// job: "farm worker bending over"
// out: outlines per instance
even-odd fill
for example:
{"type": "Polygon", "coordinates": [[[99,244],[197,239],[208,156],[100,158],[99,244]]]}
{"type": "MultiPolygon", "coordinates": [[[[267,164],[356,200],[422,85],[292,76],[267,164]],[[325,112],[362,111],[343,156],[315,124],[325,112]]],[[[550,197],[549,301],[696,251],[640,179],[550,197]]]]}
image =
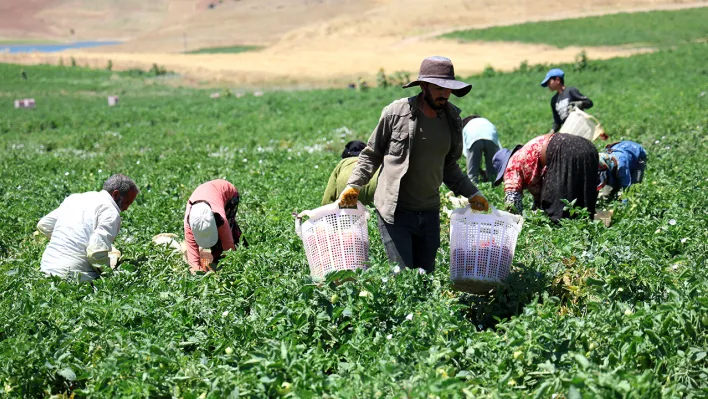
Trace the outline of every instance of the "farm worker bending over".
{"type": "Polygon", "coordinates": [[[491,180],[496,174],[494,170],[492,161],[494,154],[501,148],[496,127],[487,119],[483,118],[478,115],[472,115],[463,119],[463,139],[464,143],[463,152],[467,161],[467,172],[468,176],[472,182],[477,183],[481,167],[482,155],[485,159],[486,169],[483,174],[483,181],[491,180]]]}
{"type": "Polygon", "coordinates": [[[574,106],[582,110],[590,109],[593,105],[592,100],[585,96],[575,87],[566,87],[564,81],[564,72],[558,68],[549,70],[541,84],[542,87],[548,87],[549,90],[556,93],[551,100],[551,106],[554,122],[550,133],[558,132],[574,106]]]}
{"type": "Polygon", "coordinates": [[[523,189],[528,189],[534,200],[533,209],[539,208],[547,213],[551,220],[557,222],[560,218],[570,216],[562,200],[575,201],[575,206],[587,208],[592,219],[594,215],[597,196],[598,168],[598,153],[593,143],[583,137],[560,133],[549,133],[532,139],[525,146],[518,145],[512,150],[503,148],[496,153],[493,161],[497,174],[494,186],[504,182],[505,202],[507,209],[519,215],[522,211],[523,189]]]}
{"type": "MultiPolygon", "coordinates": [[[[234,250],[238,244],[242,233],[238,224],[235,219],[240,199],[238,191],[234,185],[224,179],[217,179],[202,184],[196,188],[190,197],[186,206],[184,222],[185,239],[187,248],[187,259],[192,273],[211,270],[211,265],[207,264],[202,265],[200,261],[200,248],[210,249],[214,265],[218,264],[223,251],[234,250]]],[[[244,237],[244,246],[248,247],[248,244],[244,237]]]]}
{"type": "Polygon", "coordinates": [[[77,278],[81,281],[89,281],[99,277],[104,269],[110,266],[109,252],[120,228],[121,222],[120,212],[127,210],[140,192],[136,185],[128,176],[116,174],[106,180],[102,191],[73,194],[66,198],[59,207],[41,219],[36,228],[50,240],[41,259],[41,270],[48,275],[77,278]]]}
{"type": "MultiPolygon", "coordinates": [[[[327,186],[324,193],[322,201],[322,206],[335,202],[344,190],[354,168],[357,165],[359,153],[367,146],[363,141],[354,140],[347,143],[342,154],[342,159],[337,165],[330,175],[327,186]]],[[[379,173],[378,169],[372,178],[362,189],[359,194],[359,201],[368,206],[374,206],[373,199],[377,184],[379,173]]]]}
{"type": "Polygon", "coordinates": [[[355,206],[361,189],[370,181],[380,166],[381,170],[374,198],[380,233],[389,260],[410,268],[421,268],[427,272],[434,271],[436,254],[440,243],[440,185],[444,182],[455,194],[467,197],[473,208],[479,210],[488,210],[488,202],[460,168],[457,162],[462,154],[463,143],[460,110],[447,101],[451,93],[461,98],[471,90],[471,85],[455,80],[453,65],[449,59],[442,57],[429,57],[422,61],[418,79],[403,87],[421,86],[421,94],[395,101],[383,109],[380,119],[365,148],[362,152],[345,189],[339,199],[339,205],[348,207],[355,206]]]}
{"type": "Polygon", "coordinates": [[[625,189],[633,184],[642,183],[644,173],[646,166],[647,154],[644,148],[640,144],[630,141],[623,141],[607,145],[604,152],[599,153],[599,183],[598,190],[601,190],[601,194],[608,195],[613,198],[616,195],[620,188],[625,189]]]}

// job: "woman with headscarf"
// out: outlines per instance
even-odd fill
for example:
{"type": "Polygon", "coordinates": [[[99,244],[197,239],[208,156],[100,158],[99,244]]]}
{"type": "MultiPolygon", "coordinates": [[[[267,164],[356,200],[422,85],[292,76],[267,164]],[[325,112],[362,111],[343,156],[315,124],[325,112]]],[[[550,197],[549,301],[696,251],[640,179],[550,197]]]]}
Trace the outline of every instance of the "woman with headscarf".
{"type": "Polygon", "coordinates": [[[640,144],[630,141],[623,141],[606,145],[605,151],[599,153],[599,180],[598,191],[600,191],[602,196],[608,195],[613,198],[620,189],[626,189],[633,184],[641,183],[646,166],[647,154],[645,150],[640,144]]]}
{"type": "MultiPolygon", "coordinates": [[[[330,175],[329,180],[322,199],[322,205],[326,205],[335,202],[346,188],[348,180],[354,168],[357,164],[359,153],[367,146],[363,141],[354,140],[347,143],[341,155],[342,159],[337,165],[330,175]]],[[[377,184],[379,172],[378,169],[370,181],[370,182],[363,187],[359,194],[359,199],[364,205],[373,206],[373,199],[377,184]]]]}
{"type": "Polygon", "coordinates": [[[559,133],[550,133],[534,138],[524,146],[518,145],[512,150],[501,148],[494,156],[493,164],[498,173],[494,184],[498,185],[504,180],[505,204],[507,209],[519,215],[523,209],[523,190],[527,189],[532,195],[534,200],[534,209],[541,209],[548,214],[549,218],[557,223],[561,218],[570,216],[563,200],[574,201],[576,207],[587,208],[591,218],[594,216],[597,197],[598,173],[598,153],[594,145],[586,139],[578,136],[559,133]]]}
{"type": "MultiPolygon", "coordinates": [[[[200,271],[211,271],[218,263],[222,256],[223,252],[236,249],[242,236],[241,230],[235,219],[240,201],[240,196],[236,187],[231,183],[223,179],[216,179],[202,184],[195,189],[187,202],[184,219],[184,230],[187,253],[186,257],[192,273],[200,271]],[[202,249],[211,249],[211,259],[203,259],[201,255],[202,249]]],[[[248,243],[243,236],[243,246],[248,248],[248,243]]]]}

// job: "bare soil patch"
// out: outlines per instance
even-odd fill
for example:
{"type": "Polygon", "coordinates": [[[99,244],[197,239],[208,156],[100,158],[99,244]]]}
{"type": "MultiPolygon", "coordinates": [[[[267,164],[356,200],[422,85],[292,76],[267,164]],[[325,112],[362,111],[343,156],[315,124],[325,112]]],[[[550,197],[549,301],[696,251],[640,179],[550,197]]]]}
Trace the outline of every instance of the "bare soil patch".
{"type": "Polygon", "coordinates": [[[0,38],[25,39],[30,39],[47,36],[49,33],[43,20],[36,16],[39,12],[51,6],[56,0],[25,0],[21,1],[9,0],[0,2],[0,38]]]}

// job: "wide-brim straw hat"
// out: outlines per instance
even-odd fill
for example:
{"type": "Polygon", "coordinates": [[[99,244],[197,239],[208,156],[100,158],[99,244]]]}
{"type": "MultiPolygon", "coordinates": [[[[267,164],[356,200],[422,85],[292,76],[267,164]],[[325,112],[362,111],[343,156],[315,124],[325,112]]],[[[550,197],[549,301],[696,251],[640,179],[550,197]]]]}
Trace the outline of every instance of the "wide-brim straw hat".
{"type": "Polygon", "coordinates": [[[455,96],[462,97],[470,92],[472,85],[455,79],[454,67],[450,59],[439,56],[432,56],[424,59],[421,64],[419,74],[417,80],[410,82],[402,87],[407,88],[415,86],[419,86],[421,82],[426,82],[434,84],[440,87],[450,89],[455,96]]]}

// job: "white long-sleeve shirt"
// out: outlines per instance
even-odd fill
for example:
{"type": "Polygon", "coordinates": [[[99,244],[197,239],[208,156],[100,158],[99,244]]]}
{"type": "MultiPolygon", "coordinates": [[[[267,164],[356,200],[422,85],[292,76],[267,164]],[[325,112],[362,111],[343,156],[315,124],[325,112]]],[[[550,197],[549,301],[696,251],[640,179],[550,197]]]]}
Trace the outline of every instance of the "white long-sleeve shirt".
{"type": "Polygon", "coordinates": [[[108,254],[119,231],[121,222],[120,209],[107,191],[73,194],[66,198],[59,207],[41,219],[36,228],[50,239],[41,261],[41,270],[48,275],[55,275],[63,277],[74,276],[82,280],[92,280],[99,277],[101,269],[110,265],[108,254]]]}

